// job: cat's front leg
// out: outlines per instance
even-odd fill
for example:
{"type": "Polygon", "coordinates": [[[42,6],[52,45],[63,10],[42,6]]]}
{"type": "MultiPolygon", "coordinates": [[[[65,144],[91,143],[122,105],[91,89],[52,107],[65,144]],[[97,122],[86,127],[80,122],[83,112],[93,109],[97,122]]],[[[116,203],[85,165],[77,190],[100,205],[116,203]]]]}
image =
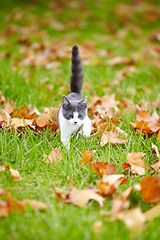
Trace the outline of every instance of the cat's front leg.
{"type": "Polygon", "coordinates": [[[86,138],[90,137],[91,131],[91,121],[89,117],[86,117],[86,118],[83,125],[82,129],[83,133],[83,136],[88,137],[86,138]]]}
{"type": "Polygon", "coordinates": [[[64,146],[69,150],[70,148],[70,136],[65,134],[61,132],[61,140],[64,146]]]}

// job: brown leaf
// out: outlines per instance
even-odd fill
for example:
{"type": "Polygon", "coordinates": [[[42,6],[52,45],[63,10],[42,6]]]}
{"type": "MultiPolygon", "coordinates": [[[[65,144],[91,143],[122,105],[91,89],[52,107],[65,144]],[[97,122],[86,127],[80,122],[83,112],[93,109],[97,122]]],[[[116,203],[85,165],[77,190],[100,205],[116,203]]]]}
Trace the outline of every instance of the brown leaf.
{"type": "Polygon", "coordinates": [[[76,189],[73,185],[71,188],[66,194],[57,193],[55,190],[56,189],[52,186],[53,189],[55,193],[58,198],[66,203],[73,204],[81,207],[85,207],[88,204],[89,200],[93,199],[93,200],[97,201],[100,205],[100,206],[104,206],[103,205],[104,198],[102,197],[96,192],[98,190],[92,189],[76,189]]]}
{"type": "Polygon", "coordinates": [[[15,212],[22,213],[24,212],[24,206],[22,206],[14,199],[13,198],[9,192],[7,192],[7,198],[6,202],[9,207],[9,209],[15,212]]]}
{"type": "Polygon", "coordinates": [[[146,219],[146,221],[150,221],[154,219],[155,219],[155,218],[160,216],[160,204],[157,204],[157,205],[148,210],[149,211],[144,212],[144,215],[146,219]]]}
{"type": "Polygon", "coordinates": [[[137,112],[136,116],[137,122],[135,123],[130,122],[130,125],[139,130],[148,134],[152,134],[158,132],[160,129],[160,117],[156,112],[155,110],[153,113],[151,117],[150,114],[146,111],[138,106],[137,107],[137,112]]]}
{"type": "Polygon", "coordinates": [[[0,218],[4,217],[9,216],[10,209],[9,206],[8,207],[5,203],[1,204],[3,203],[0,203],[0,218]]]}
{"type": "Polygon", "coordinates": [[[140,190],[142,197],[143,197],[145,202],[152,203],[156,203],[160,201],[160,175],[156,175],[154,176],[150,176],[143,178],[140,182],[141,188],[141,192],[140,190]]]}
{"type": "Polygon", "coordinates": [[[82,157],[80,161],[80,164],[84,164],[87,165],[92,161],[94,160],[92,158],[93,156],[96,151],[94,150],[91,151],[81,151],[82,155],[82,157]]]}
{"type": "Polygon", "coordinates": [[[126,180],[125,175],[121,174],[117,174],[113,175],[104,175],[102,181],[98,180],[97,181],[99,192],[101,195],[107,197],[105,196],[110,196],[114,194],[117,188],[121,185],[127,182],[127,178],[126,180]]]}
{"type": "Polygon", "coordinates": [[[22,127],[29,126],[34,129],[35,127],[32,125],[34,121],[34,119],[24,119],[16,118],[12,118],[10,122],[10,125],[15,128],[16,128],[22,127]]]}
{"type": "Polygon", "coordinates": [[[10,167],[9,163],[6,167],[7,168],[10,170],[11,173],[10,177],[11,175],[11,179],[13,176],[13,181],[18,181],[22,180],[22,176],[21,178],[19,171],[18,173],[18,170],[14,170],[14,169],[10,167]]]}
{"type": "Polygon", "coordinates": [[[52,163],[57,164],[59,163],[60,165],[62,158],[62,153],[60,152],[59,151],[56,147],[55,149],[51,151],[51,152],[48,156],[44,154],[44,157],[42,161],[43,162],[54,164],[52,163]]]}
{"type": "Polygon", "coordinates": [[[130,170],[131,173],[140,175],[144,175],[145,173],[145,168],[149,168],[149,166],[145,163],[146,162],[142,160],[142,157],[146,154],[142,152],[135,153],[137,152],[133,151],[132,152],[127,154],[127,157],[128,163],[126,162],[122,163],[121,169],[126,170],[130,170]]]}
{"type": "Polygon", "coordinates": [[[125,212],[120,212],[115,215],[115,219],[123,220],[126,226],[134,232],[140,232],[144,230],[144,224],[146,219],[145,218],[144,214],[142,212],[140,207],[138,207],[133,209],[132,209],[125,212]]]}
{"type": "Polygon", "coordinates": [[[112,131],[108,132],[104,132],[102,135],[100,145],[103,146],[107,145],[109,143],[115,145],[122,145],[126,144],[128,140],[124,140],[120,138],[116,138],[119,137],[119,132],[115,130],[114,132],[112,131]]]}
{"type": "Polygon", "coordinates": [[[107,162],[101,162],[95,161],[97,162],[90,162],[90,165],[93,171],[101,176],[108,175],[110,175],[116,172],[117,171],[114,165],[115,164],[110,164],[107,162]]]}
{"type": "Polygon", "coordinates": [[[88,204],[89,200],[93,199],[93,200],[97,201],[100,205],[102,208],[103,206],[103,204],[104,198],[100,196],[100,195],[95,192],[95,190],[89,189],[84,189],[80,190],[75,188],[74,186],[70,191],[69,189],[68,197],[74,205],[81,206],[79,207],[84,207],[88,204]]]}
{"type": "Polygon", "coordinates": [[[38,127],[42,128],[48,124],[51,117],[51,114],[46,112],[45,112],[40,115],[38,117],[35,122],[37,123],[38,127]]]}
{"type": "Polygon", "coordinates": [[[149,166],[145,163],[146,162],[141,159],[144,157],[145,153],[141,152],[135,153],[137,152],[133,151],[132,152],[127,154],[127,159],[129,163],[140,167],[144,167],[142,168],[149,166]]]}
{"type": "Polygon", "coordinates": [[[126,190],[123,192],[112,201],[111,211],[112,215],[112,216],[116,213],[122,211],[124,209],[129,208],[130,203],[127,199],[131,194],[134,188],[134,186],[133,186],[131,187],[130,187],[126,190]]]}
{"type": "Polygon", "coordinates": [[[22,107],[18,109],[14,109],[13,113],[11,114],[15,117],[14,118],[22,117],[26,114],[29,113],[30,105],[24,107],[22,107]]]}
{"type": "Polygon", "coordinates": [[[33,209],[31,210],[38,210],[36,209],[41,210],[46,210],[46,206],[47,207],[45,203],[44,205],[44,203],[39,201],[26,199],[23,199],[19,201],[18,204],[23,207],[25,207],[27,204],[31,206],[30,207],[33,209]]]}

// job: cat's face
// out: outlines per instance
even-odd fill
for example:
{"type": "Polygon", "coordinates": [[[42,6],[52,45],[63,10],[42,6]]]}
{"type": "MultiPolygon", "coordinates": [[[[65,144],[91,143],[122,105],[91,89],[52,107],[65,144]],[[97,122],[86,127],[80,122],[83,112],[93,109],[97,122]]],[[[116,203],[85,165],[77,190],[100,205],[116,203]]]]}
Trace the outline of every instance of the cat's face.
{"type": "Polygon", "coordinates": [[[80,126],[85,118],[87,114],[87,97],[84,98],[84,99],[77,101],[69,101],[67,97],[63,96],[62,101],[62,113],[65,119],[69,120],[68,121],[71,125],[80,126]]]}

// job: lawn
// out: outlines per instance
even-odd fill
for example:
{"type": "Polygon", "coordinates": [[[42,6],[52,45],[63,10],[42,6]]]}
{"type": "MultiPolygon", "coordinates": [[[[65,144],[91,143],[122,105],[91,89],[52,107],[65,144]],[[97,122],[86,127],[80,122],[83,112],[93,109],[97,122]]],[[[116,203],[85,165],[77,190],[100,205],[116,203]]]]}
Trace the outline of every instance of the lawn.
{"type": "MultiPolygon", "coordinates": [[[[69,152],[61,144],[59,131],[54,129],[49,125],[34,130],[29,126],[15,128],[2,125],[1,116],[3,110],[0,114],[0,166],[8,165],[19,172],[22,179],[15,181],[10,175],[10,169],[6,168],[5,171],[0,171],[0,189],[10,192],[12,199],[10,203],[11,207],[8,216],[0,218],[0,239],[7,240],[40,239],[82,239],[86,240],[103,239],[113,240],[124,239],[159,239],[160,229],[159,223],[160,217],[155,218],[145,223],[144,229],[139,229],[134,232],[126,226],[124,222],[119,220],[111,221],[111,217],[106,214],[101,214],[102,210],[108,212],[111,208],[113,199],[131,186],[138,184],[144,177],[158,175],[158,171],[154,172],[146,169],[142,175],[125,172],[121,167],[123,162],[127,162],[127,154],[133,151],[146,153],[143,159],[147,165],[151,166],[157,158],[152,152],[152,144],[156,145],[160,152],[160,134],[155,133],[149,134],[141,129],[138,133],[130,123],[136,123],[136,104],[151,115],[155,110],[160,114],[159,104],[160,100],[160,31],[159,27],[160,17],[160,1],[131,1],[127,0],[119,1],[114,0],[110,1],[101,0],[97,1],[45,1],[41,0],[33,1],[8,0],[7,3],[1,0],[0,9],[0,110],[4,108],[7,103],[11,103],[15,110],[30,105],[30,109],[36,107],[42,114],[45,107],[55,109],[61,102],[62,96],[68,94],[71,71],[70,57],[73,44],[78,43],[84,71],[83,96],[88,96],[88,106],[92,106],[89,113],[93,122],[95,117],[93,110],[98,105],[94,104],[95,98],[103,104],[103,96],[115,97],[116,103],[107,109],[113,114],[113,118],[105,118],[106,133],[113,125],[124,131],[127,135],[127,142],[122,145],[109,143],[102,147],[101,140],[101,134],[97,131],[99,121],[93,130],[90,139],[85,139],[82,135],[73,136],[69,152]],[[70,189],[72,184],[78,189],[86,189],[88,185],[92,188],[97,188],[97,180],[103,180],[89,165],[79,164],[82,157],[81,151],[92,151],[97,150],[93,156],[94,161],[107,162],[114,165],[117,170],[116,174],[126,174],[128,182],[122,185],[109,197],[105,197],[104,206],[100,206],[98,202],[92,200],[84,207],[80,207],[73,204],[67,204],[62,200],[58,199],[52,188],[53,185],[57,192],[64,193],[70,189]],[[27,199],[39,201],[46,204],[46,211],[34,210],[27,204],[24,212],[18,209],[16,203],[22,199],[27,199]],[[56,147],[62,154],[61,163],[55,164],[43,162],[44,154],[48,155],[56,147]],[[95,224],[98,220],[100,227],[96,229],[95,224]]],[[[160,199],[152,204],[145,201],[139,191],[134,190],[129,198],[130,204],[129,209],[140,207],[143,213],[153,207],[160,199]]],[[[1,200],[6,202],[7,192],[0,198],[0,212],[3,207],[1,200]]]]}

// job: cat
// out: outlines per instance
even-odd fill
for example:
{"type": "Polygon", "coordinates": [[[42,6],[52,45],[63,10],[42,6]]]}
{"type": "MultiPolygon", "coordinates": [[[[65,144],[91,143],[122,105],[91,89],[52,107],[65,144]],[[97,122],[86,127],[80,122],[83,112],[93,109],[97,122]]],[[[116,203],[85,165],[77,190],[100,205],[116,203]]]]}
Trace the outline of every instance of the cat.
{"type": "Polygon", "coordinates": [[[83,136],[84,136],[88,138],[90,136],[91,130],[91,121],[87,114],[87,97],[83,98],[82,97],[82,92],[83,76],[81,60],[79,54],[78,44],[74,44],[72,48],[72,56],[71,60],[72,66],[72,74],[70,82],[70,88],[71,92],[69,95],[65,96],[62,97],[62,102],[57,115],[57,121],[60,128],[61,136],[61,140],[64,146],[66,146],[69,150],[70,148],[70,139],[73,133],[76,133],[81,127],[82,129],[83,136]]]}

